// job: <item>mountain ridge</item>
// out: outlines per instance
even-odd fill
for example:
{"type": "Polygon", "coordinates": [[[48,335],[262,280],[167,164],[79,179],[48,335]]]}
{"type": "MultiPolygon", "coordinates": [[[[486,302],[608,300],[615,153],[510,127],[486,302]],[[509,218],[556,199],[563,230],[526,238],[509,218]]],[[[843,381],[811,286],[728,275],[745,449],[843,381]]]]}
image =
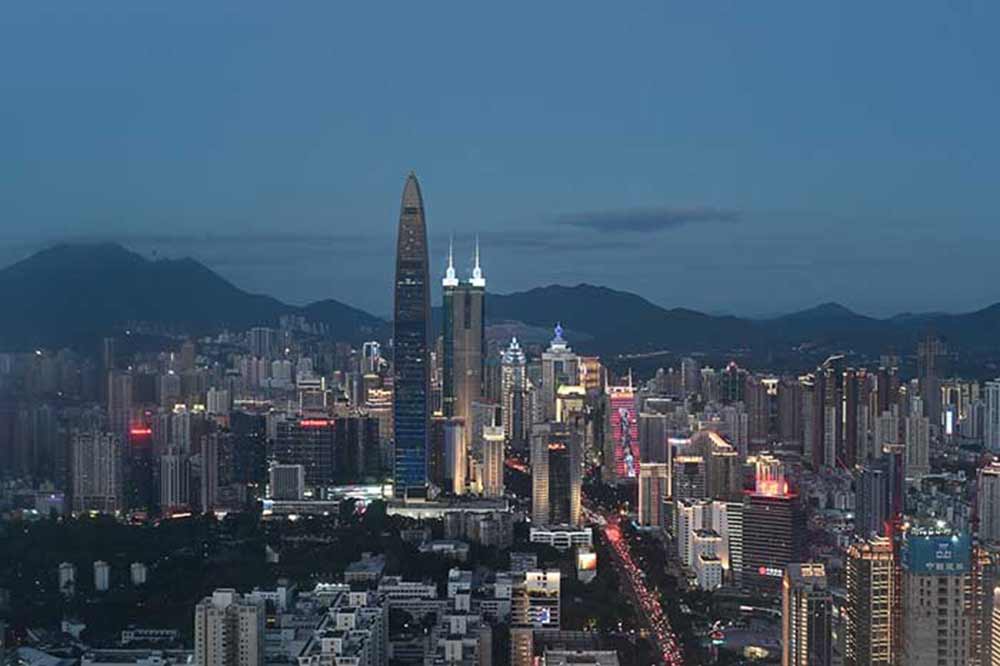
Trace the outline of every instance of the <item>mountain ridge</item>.
{"type": "MultiPolygon", "coordinates": [[[[7,320],[0,328],[0,345],[27,350],[36,346],[81,346],[134,321],[185,327],[195,334],[276,324],[282,314],[302,315],[312,322],[326,324],[335,338],[353,342],[392,335],[388,321],[335,299],[326,299],[296,307],[266,295],[246,292],[194,259],[148,259],[115,243],[59,244],[0,270],[0,298],[7,320]]],[[[759,351],[786,350],[801,347],[874,350],[890,347],[909,348],[930,330],[968,349],[1000,349],[1000,303],[965,314],[907,313],[881,319],[860,314],[833,300],[807,309],[763,319],[708,314],[684,307],[665,308],[633,293],[583,282],[573,285],[548,285],[508,294],[490,294],[487,303],[487,323],[519,322],[528,326],[549,328],[558,322],[589,337],[580,347],[582,351],[603,353],[753,349],[759,351]]]]}

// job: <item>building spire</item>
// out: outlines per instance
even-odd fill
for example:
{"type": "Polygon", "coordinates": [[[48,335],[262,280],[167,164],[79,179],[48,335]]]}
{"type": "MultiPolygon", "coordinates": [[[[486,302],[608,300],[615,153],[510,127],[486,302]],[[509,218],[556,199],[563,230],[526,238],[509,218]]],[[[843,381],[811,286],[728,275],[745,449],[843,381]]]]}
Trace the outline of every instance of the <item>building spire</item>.
{"type": "Polygon", "coordinates": [[[475,241],[475,249],[474,268],[470,284],[475,287],[485,288],[486,282],[480,264],[480,259],[479,238],[477,233],[475,241]]]}
{"type": "Polygon", "coordinates": [[[442,280],[442,285],[445,287],[457,287],[459,283],[454,266],[453,251],[453,235],[449,240],[449,246],[448,265],[445,276],[442,280]]]}

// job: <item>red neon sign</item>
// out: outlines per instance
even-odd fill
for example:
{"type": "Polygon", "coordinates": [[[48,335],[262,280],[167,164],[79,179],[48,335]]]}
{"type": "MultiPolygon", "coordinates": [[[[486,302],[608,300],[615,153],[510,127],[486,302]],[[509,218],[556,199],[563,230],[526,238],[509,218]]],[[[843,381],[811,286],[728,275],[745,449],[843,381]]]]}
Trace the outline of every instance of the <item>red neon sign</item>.
{"type": "Polygon", "coordinates": [[[130,429],[129,434],[132,436],[148,436],[152,434],[151,428],[145,427],[134,427],[130,429]]]}
{"type": "Polygon", "coordinates": [[[330,421],[322,419],[304,419],[299,422],[300,427],[307,428],[319,428],[328,426],[330,423],[330,421]]]}

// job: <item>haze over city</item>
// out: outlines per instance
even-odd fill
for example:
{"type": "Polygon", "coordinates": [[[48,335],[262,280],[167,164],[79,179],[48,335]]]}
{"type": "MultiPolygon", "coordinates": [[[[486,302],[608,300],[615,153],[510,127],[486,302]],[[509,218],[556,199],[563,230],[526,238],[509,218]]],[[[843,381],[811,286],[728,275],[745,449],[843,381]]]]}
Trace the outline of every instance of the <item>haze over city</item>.
{"type": "Polygon", "coordinates": [[[1000,114],[995,4],[978,2],[953,5],[846,2],[815,7],[792,3],[612,7],[599,3],[473,6],[451,3],[381,7],[305,3],[281,12],[261,2],[165,5],[111,2],[70,7],[23,2],[7,7],[0,31],[0,94],[3,98],[0,165],[0,266],[59,240],[113,240],[150,256],[195,257],[247,289],[299,303],[332,296],[382,316],[390,313],[390,280],[372,267],[391,261],[398,175],[415,168],[427,190],[432,268],[443,269],[448,236],[454,234],[464,262],[477,232],[498,291],[505,293],[548,284],[589,282],[638,293],[659,304],[746,315],[772,315],[835,300],[867,314],[972,310],[997,301],[999,233],[993,183],[1000,152],[993,119],[1000,114]]]}

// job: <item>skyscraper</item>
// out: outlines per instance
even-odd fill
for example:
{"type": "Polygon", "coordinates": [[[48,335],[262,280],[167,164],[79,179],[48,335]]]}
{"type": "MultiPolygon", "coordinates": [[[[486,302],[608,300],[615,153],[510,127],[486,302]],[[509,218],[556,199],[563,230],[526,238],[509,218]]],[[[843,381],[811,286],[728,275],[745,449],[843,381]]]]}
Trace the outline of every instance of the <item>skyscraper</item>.
{"type": "Polygon", "coordinates": [[[430,387],[430,300],[428,270],[428,244],[422,195],[415,175],[411,172],[407,178],[403,191],[398,229],[394,299],[393,365],[394,369],[394,444],[395,450],[394,471],[396,494],[425,494],[427,482],[427,455],[430,409],[429,397],[430,387]]]}
{"type": "Polygon", "coordinates": [[[986,448],[995,453],[1000,453],[1000,379],[985,382],[985,400],[983,437],[986,448]]]}
{"type": "Polygon", "coordinates": [[[582,465],[582,444],[574,431],[563,424],[540,424],[533,427],[532,435],[531,463],[532,479],[532,522],[538,526],[559,525],[579,525],[581,513],[582,465]]]}
{"type": "Polygon", "coordinates": [[[1000,462],[995,461],[978,471],[978,502],[979,536],[981,541],[1000,543],[1000,462]]]}
{"type": "Polygon", "coordinates": [[[753,587],[778,591],[786,565],[801,560],[805,547],[806,520],[797,495],[790,491],[780,462],[770,457],[759,457],[756,472],[756,484],[754,492],[748,494],[744,518],[743,559],[743,581],[753,587]]]}
{"type": "Polygon", "coordinates": [[[902,570],[903,646],[902,661],[909,666],[959,666],[971,663],[972,614],[966,611],[972,607],[971,584],[970,540],[968,535],[954,532],[945,528],[912,528],[904,533],[901,555],[902,570]]]}
{"type": "Polygon", "coordinates": [[[832,598],[829,590],[824,565],[816,563],[793,563],[786,566],[782,589],[782,641],[783,649],[782,666],[830,666],[832,658],[832,598]]]}
{"type": "Polygon", "coordinates": [[[467,281],[460,281],[456,274],[452,249],[449,247],[449,264],[443,281],[443,411],[445,416],[463,418],[466,429],[466,441],[471,442],[482,433],[471,433],[473,421],[472,404],[481,400],[483,393],[483,377],[485,350],[484,324],[485,318],[485,279],[480,264],[479,244],[477,239],[472,277],[467,281]]]}
{"type": "Polygon", "coordinates": [[[501,379],[501,396],[505,436],[513,448],[523,448],[529,437],[531,422],[528,401],[528,383],[526,358],[515,336],[511,341],[509,346],[502,352],[501,379]]]}
{"type": "Polygon", "coordinates": [[[554,421],[556,392],[559,386],[565,384],[577,384],[579,376],[579,358],[572,350],[563,336],[563,327],[557,323],[554,337],[550,342],[550,347],[542,354],[541,413],[543,421],[554,421]]]}
{"type": "Polygon", "coordinates": [[[931,335],[919,343],[917,356],[918,368],[919,395],[923,401],[924,413],[935,427],[939,426],[941,422],[941,378],[948,375],[946,365],[948,352],[947,347],[942,339],[931,335]]]}
{"type": "Polygon", "coordinates": [[[669,466],[665,463],[646,463],[639,469],[638,507],[638,521],[640,525],[661,529],[665,527],[663,512],[664,501],[669,495],[669,466]]]}
{"type": "Polygon", "coordinates": [[[846,577],[847,599],[844,619],[845,645],[844,666],[892,666],[895,662],[895,629],[893,625],[893,609],[897,592],[896,588],[895,563],[892,542],[884,537],[857,542],[848,549],[846,567],[846,577]]]}

